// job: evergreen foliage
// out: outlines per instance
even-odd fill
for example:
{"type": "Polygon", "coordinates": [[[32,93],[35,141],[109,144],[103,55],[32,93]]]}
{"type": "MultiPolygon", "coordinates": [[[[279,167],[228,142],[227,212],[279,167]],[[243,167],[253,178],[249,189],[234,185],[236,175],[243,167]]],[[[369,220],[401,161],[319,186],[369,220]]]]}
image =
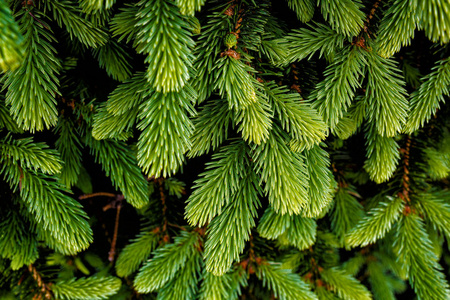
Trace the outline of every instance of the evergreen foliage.
{"type": "Polygon", "coordinates": [[[0,0],[0,196],[3,206],[0,212],[0,299],[308,299],[385,300],[401,298],[448,299],[450,292],[448,281],[450,225],[450,129],[448,99],[450,95],[450,3],[446,0],[379,1],[357,0],[229,0],[146,0],[126,1],[104,0],[0,0]]]}

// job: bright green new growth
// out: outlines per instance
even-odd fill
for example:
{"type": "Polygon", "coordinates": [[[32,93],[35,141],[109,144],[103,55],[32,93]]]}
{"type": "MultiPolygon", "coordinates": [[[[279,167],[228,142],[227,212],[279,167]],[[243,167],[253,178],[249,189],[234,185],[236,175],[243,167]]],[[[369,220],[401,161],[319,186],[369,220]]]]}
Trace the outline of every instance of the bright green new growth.
{"type": "Polygon", "coordinates": [[[396,169],[400,157],[399,146],[393,137],[384,137],[378,134],[373,126],[367,129],[366,134],[366,155],[367,159],[364,165],[365,170],[367,171],[371,179],[377,183],[381,183],[390,179],[396,169]]]}
{"type": "Polygon", "coordinates": [[[0,241],[0,256],[11,260],[11,267],[13,270],[17,270],[23,267],[23,265],[28,265],[34,262],[38,258],[37,241],[35,237],[28,231],[27,224],[17,212],[10,210],[3,222],[0,222],[0,235],[2,238],[0,241]]]}
{"type": "Polygon", "coordinates": [[[194,43],[190,36],[189,28],[186,22],[180,15],[175,6],[171,1],[157,0],[151,1],[142,1],[137,4],[140,8],[136,15],[137,20],[136,25],[138,29],[136,40],[136,49],[138,53],[142,53],[147,55],[145,62],[149,64],[146,75],[149,83],[159,92],[173,92],[178,91],[184,87],[190,77],[190,69],[192,65],[192,57],[191,53],[194,43]]]}
{"type": "Polygon", "coordinates": [[[367,53],[367,83],[365,95],[368,107],[368,118],[376,127],[378,134],[383,137],[392,137],[401,132],[403,126],[406,122],[406,118],[408,109],[408,102],[406,98],[406,91],[404,88],[405,83],[399,73],[398,69],[394,60],[382,58],[374,51],[367,53]]]}
{"type": "Polygon", "coordinates": [[[138,0],[134,1],[92,0],[0,1],[0,212],[0,299],[125,299],[137,297],[144,299],[356,299],[393,300],[407,292],[407,280],[420,299],[447,299],[450,289],[444,271],[449,262],[450,217],[450,196],[447,185],[450,172],[449,93],[450,82],[450,4],[443,0],[404,1],[318,0],[286,0],[285,4],[267,0],[138,0]],[[180,175],[187,184],[169,176],[180,175]]]}
{"type": "Polygon", "coordinates": [[[184,268],[189,259],[193,257],[198,246],[199,240],[198,234],[194,233],[183,232],[180,236],[176,238],[174,244],[168,244],[158,249],[152,259],[143,266],[134,281],[134,284],[137,291],[141,293],[147,293],[162,288],[167,283],[175,278],[180,270],[184,268]]]}
{"type": "Polygon", "coordinates": [[[366,63],[366,58],[360,47],[351,46],[347,46],[336,55],[333,63],[329,65],[324,73],[325,79],[319,83],[310,98],[315,100],[312,106],[317,109],[319,113],[330,128],[334,129],[345,112],[351,104],[355,96],[356,89],[361,87],[360,78],[363,74],[366,63]]]}
{"type": "Polygon", "coordinates": [[[22,45],[23,37],[16,22],[15,23],[11,13],[11,11],[5,2],[1,0],[0,5],[0,73],[10,70],[13,70],[20,66],[21,61],[22,63],[23,52],[22,45]]]}
{"type": "Polygon", "coordinates": [[[320,7],[325,20],[329,22],[331,26],[335,31],[348,37],[352,37],[357,35],[361,30],[363,26],[363,21],[365,17],[364,13],[360,10],[363,6],[360,0],[319,0],[318,3],[320,7]]]}
{"type": "MultiPolygon", "coordinates": [[[[11,106],[10,111],[14,119],[22,129],[33,132],[42,130],[56,125],[57,121],[56,100],[55,98],[59,93],[58,89],[59,83],[57,76],[61,67],[58,59],[56,59],[56,51],[51,44],[55,40],[47,25],[36,21],[32,16],[23,10],[18,17],[20,27],[24,37],[22,46],[24,50],[24,60],[28,64],[23,64],[14,71],[8,71],[4,76],[4,89],[7,89],[6,98],[6,104],[11,106]]],[[[36,8],[29,8],[35,17],[42,18],[44,15],[36,8]]]]}
{"type": "Polygon", "coordinates": [[[433,69],[433,72],[427,75],[423,80],[424,81],[420,86],[418,90],[411,95],[411,112],[409,116],[405,131],[411,133],[417,130],[430,120],[430,119],[436,112],[436,110],[440,108],[440,102],[445,102],[444,97],[450,95],[449,84],[450,86],[450,58],[439,61],[433,69]]]}
{"type": "Polygon", "coordinates": [[[395,245],[398,255],[398,260],[404,264],[409,276],[409,280],[419,297],[423,299],[446,299],[450,293],[449,286],[445,279],[445,275],[441,271],[441,267],[438,263],[438,258],[433,252],[431,242],[425,230],[424,223],[417,214],[410,214],[402,217],[399,223],[395,239],[395,245]]]}
{"type": "Polygon", "coordinates": [[[257,272],[257,276],[262,280],[264,285],[274,291],[274,295],[280,299],[287,300],[301,299],[302,300],[313,300],[317,299],[317,296],[309,290],[309,286],[304,282],[300,278],[297,274],[292,273],[288,270],[281,268],[281,266],[277,264],[268,262],[263,262],[259,267],[259,272],[257,272]]]}
{"type": "Polygon", "coordinates": [[[354,278],[343,271],[336,268],[332,268],[321,271],[321,276],[323,279],[329,286],[332,291],[336,292],[340,299],[341,298],[351,300],[361,300],[365,299],[369,300],[373,298],[367,288],[354,278]]]}
{"type": "Polygon", "coordinates": [[[380,202],[377,207],[369,211],[367,216],[360,220],[352,230],[348,234],[346,238],[346,244],[351,247],[359,246],[363,247],[373,243],[379,239],[383,238],[393,225],[400,217],[401,213],[404,208],[404,204],[401,198],[396,198],[386,197],[384,202],[380,202]]]}
{"type": "Polygon", "coordinates": [[[414,0],[400,0],[392,2],[393,4],[385,13],[384,17],[381,22],[379,27],[377,39],[378,47],[378,53],[383,57],[389,58],[399,51],[402,46],[408,46],[411,42],[411,40],[414,36],[414,31],[416,28],[418,19],[417,16],[417,6],[420,1],[414,0]]]}
{"type": "Polygon", "coordinates": [[[57,283],[52,287],[52,291],[57,299],[66,300],[87,300],[108,299],[112,295],[116,294],[119,289],[121,285],[120,279],[113,277],[91,277],[87,278],[74,279],[69,281],[62,281],[57,283]]]}
{"type": "Polygon", "coordinates": [[[142,263],[149,257],[152,251],[156,249],[159,237],[158,233],[153,231],[148,230],[140,234],[133,242],[129,244],[124,248],[120,254],[116,263],[116,269],[117,275],[121,277],[125,277],[130,275],[137,270],[142,263]]]}
{"type": "Polygon", "coordinates": [[[303,157],[299,154],[291,151],[286,144],[286,136],[279,128],[275,128],[272,132],[267,142],[259,146],[254,147],[252,158],[255,164],[256,173],[260,176],[260,184],[265,183],[264,188],[264,192],[268,197],[269,201],[276,213],[284,214],[300,214],[302,210],[309,202],[309,198],[307,194],[308,184],[307,172],[303,157]]]}
{"type": "Polygon", "coordinates": [[[205,244],[204,257],[206,270],[217,276],[223,275],[229,270],[233,262],[237,260],[244,249],[246,243],[249,239],[251,228],[255,226],[254,218],[257,217],[257,209],[260,205],[258,197],[258,181],[254,172],[250,169],[240,181],[240,185],[231,201],[221,214],[215,217],[208,226],[208,238],[205,244]]]}

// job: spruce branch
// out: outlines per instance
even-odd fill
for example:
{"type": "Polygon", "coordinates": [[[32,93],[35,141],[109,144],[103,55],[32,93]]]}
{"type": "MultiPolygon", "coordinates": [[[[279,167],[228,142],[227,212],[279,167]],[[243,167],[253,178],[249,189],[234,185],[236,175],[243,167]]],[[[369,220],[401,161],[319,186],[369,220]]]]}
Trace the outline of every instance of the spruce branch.
{"type": "Polygon", "coordinates": [[[400,50],[402,46],[409,46],[414,35],[414,31],[416,28],[418,20],[417,11],[419,1],[413,0],[396,0],[386,11],[379,27],[376,41],[378,45],[378,53],[383,57],[388,58],[392,56],[400,50]]]}
{"type": "Polygon", "coordinates": [[[394,246],[398,256],[398,261],[404,264],[409,276],[409,280],[411,285],[414,289],[418,296],[424,299],[445,299],[450,293],[449,286],[442,271],[442,267],[439,265],[438,260],[433,251],[431,242],[425,230],[425,225],[418,215],[411,213],[401,216],[395,238],[394,246]]]}
{"type": "Polygon", "coordinates": [[[59,93],[59,82],[57,75],[61,67],[59,60],[55,58],[57,52],[51,44],[55,39],[49,28],[40,21],[35,21],[45,18],[45,15],[35,7],[30,7],[31,15],[24,11],[18,12],[17,17],[20,25],[20,29],[23,34],[24,63],[17,70],[5,72],[3,79],[4,83],[2,90],[7,89],[6,98],[6,104],[10,106],[10,112],[16,122],[22,129],[33,132],[42,130],[54,126],[57,122],[56,97],[59,93]],[[35,80],[39,80],[39,84],[35,84],[35,80]]]}
{"type": "Polygon", "coordinates": [[[192,194],[190,196],[186,208],[186,217],[191,225],[196,226],[203,226],[211,221],[217,214],[221,214],[224,206],[230,203],[231,199],[236,192],[245,173],[246,165],[249,164],[248,155],[248,146],[241,140],[236,140],[229,145],[221,147],[219,151],[213,155],[211,162],[207,163],[206,171],[200,175],[200,178],[195,181],[192,194]]]}
{"type": "Polygon", "coordinates": [[[442,44],[448,43],[450,40],[450,17],[448,12],[450,11],[450,5],[447,1],[429,0],[424,0],[422,1],[418,1],[417,9],[416,13],[417,13],[419,20],[418,27],[424,30],[428,38],[434,42],[442,44]]]}
{"type": "Polygon", "coordinates": [[[193,132],[193,124],[188,115],[195,115],[195,111],[192,104],[196,98],[196,93],[188,83],[180,92],[172,92],[166,93],[156,92],[145,102],[140,107],[139,119],[141,120],[137,127],[143,132],[139,135],[137,159],[138,164],[148,176],[167,177],[177,172],[182,166],[185,160],[185,154],[191,146],[190,138],[193,132]]]}
{"type": "Polygon", "coordinates": [[[343,271],[336,268],[332,268],[328,269],[325,269],[320,272],[320,276],[326,283],[330,288],[333,291],[341,298],[349,300],[372,299],[372,296],[365,286],[351,276],[347,274],[343,271]]]}
{"type": "Polygon", "coordinates": [[[348,0],[341,1],[333,0],[320,0],[318,2],[321,8],[322,15],[323,15],[325,20],[328,21],[334,30],[348,37],[352,37],[357,35],[363,27],[364,23],[364,18],[365,16],[361,9],[363,6],[360,0],[354,0],[356,1],[348,0]]]}
{"type": "Polygon", "coordinates": [[[405,127],[405,131],[410,134],[424,126],[437,111],[440,107],[440,102],[445,102],[444,96],[449,96],[450,92],[449,88],[450,84],[450,58],[438,61],[432,70],[432,72],[423,78],[423,83],[419,86],[418,90],[412,93],[410,102],[411,104],[411,110],[405,127]]]}
{"type": "Polygon", "coordinates": [[[378,55],[375,51],[367,52],[367,78],[368,82],[366,86],[365,94],[368,105],[368,113],[369,121],[375,123],[378,134],[384,137],[391,137],[401,132],[403,127],[406,122],[407,113],[409,109],[408,102],[406,98],[405,82],[398,69],[395,61],[391,59],[385,59],[378,55]]]}
{"type": "Polygon", "coordinates": [[[278,128],[274,128],[269,138],[266,143],[254,147],[252,154],[252,159],[255,164],[255,169],[260,178],[260,183],[265,183],[264,192],[268,197],[271,204],[275,212],[283,214],[300,214],[304,207],[308,204],[310,200],[307,193],[308,185],[307,171],[303,156],[297,153],[292,152],[286,145],[286,134],[278,128]]]}
{"type": "Polygon", "coordinates": [[[48,0],[44,2],[45,9],[44,12],[49,11],[53,12],[53,17],[57,22],[59,27],[64,27],[68,32],[71,38],[76,37],[82,43],[93,48],[104,45],[107,41],[107,34],[101,29],[95,26],[81,16],[81,9],[71,1],[65,0],[60,1],[52,0],[48,0]]]}
{"type": "Polygon", "coordinates": [[[260,205],[258,197],[260,193],[257,177],[253,170],[247,169],[238,189],[228,205],[221,214],[215,217],[208,226],[207,237],[205,244],[204,257],[206,270],[213,273],[214,275],[219,276],[229,271],[233,262],[238,260],[244,249],[246,242],[250,237],[250,231],[255,225],[254,219],[257,215],[257,209],[260,205]]]}
{"type": "Polygon", "coordinates": [[[323,57],[332,62],[335,55],[344,46],[345,36],[339,34],[327,25],[318,23],[314,23],[314,25],[309,25],[306,27],[299,29],[295,29],[291,32],[283,39],[280,42],[283,47],[287,48],[287,55],[284,59],[283,64],[286,65],[286,64],[305,59],[310,59],[315,53],[319,52],[319,58],[323,57]]]}
{"type": "Polygon", "coordinates": [[[363,75],[365,66],[367,62],[366,57],[360,47],[354,46],[348,46],[339,52],[332,64],[328,66],[324,74],[326,79],[317,84],[316,88],[309,98],[315,100],[312,107],[317,109],[320,115],[322,115],[324,120],[331,129],[335,128],[340,119],[351,104],[355,95],[357,88],[361,87],[360,79],[363,75]]]}
{"type": "Polygon", "coordinates": [[[390,179],[397,167],[400,157],[399,146],[393,137],[384,137],[379,135],[374,125],[367,125],[366,134],[366,155],[367,159],[365,162],[364,167],[371,179],[378,183],[384,182],[390,179]]]}
{"type": "Polygon", "coordinates": [[[316,295],[310,291],[310,287],[306,283],[302,281],[298,275],[290,272],[289,270],[283,269],[277,264],[269,262],[263,262],[259,265],[256,273],[259,279],[263,281],[263,285],[266,286],[274,292],[275,297],[288,300],[293,299],[301,299],[308,300],[317,299],[316,295]]]}
{"type": "Polygon", "coordinates": [[[404,208],[404,204],[401,198],[386,197],[383,202],[380,202],[377,207],[370,210],[366,216],[358,222],[354,228],[346,235],[346,244],[350,247],[360,246],[363,247],[373,243],[379,239],[384,237],[398,219],[399,219],[404,208]]]}
{"type": "Polygon", "coordinates": [[[181,90],[189,79],[190,75],[189,69],[192,67],[192,56],[191,51],[194,46],[189,29],[189,26],[176,7],[171,1],[157,0],[150,1],[142,1],[137,4],[141,7],[136,15],[137,20],[136,27],[139,27],[136,38],[137,43],[136,47],[137,53],[142,53],[147,55],[145,62],[152,63],[148,66],[146,75],[149,83],[159,92],[173,92],[181,90]]]}
{"type": "Polygon", "coordinates": [[[51,286],[52,291],[57,299],[66,300],[76,300],[74,299],[86,300],[90,299],[94,300],[107,299],[111,296],[117,293],[121,286],[121,282],[120,279],[111,276],[99,277],[92,276],[90,277],[75,279],[64,281],[59,281],[51,286]]]}
{"type": "Polygon", "coordinates": [[[137,291],[141,293],[148,293],[159,289],[165,286],[170,281],[176,277],[177,273],[180,269],[184,268],[186,264],[194,255],[199,242],[199,235],[195,232],[182,232],[180,236],[176,237],[174,243],[165,245],[165,246],[157,249],[153,258],[142,267],[139,272],[134,281],[134,285],[137,291]]]}
{"type": "Polygon", "coordinates": [[[296,13],[297,17],[301,22],[305,23],[309,22],[312,18],[314,14],[315,8],[315,1],[311,0],[288,0],[288,4],[291,9],[296,13]]]}

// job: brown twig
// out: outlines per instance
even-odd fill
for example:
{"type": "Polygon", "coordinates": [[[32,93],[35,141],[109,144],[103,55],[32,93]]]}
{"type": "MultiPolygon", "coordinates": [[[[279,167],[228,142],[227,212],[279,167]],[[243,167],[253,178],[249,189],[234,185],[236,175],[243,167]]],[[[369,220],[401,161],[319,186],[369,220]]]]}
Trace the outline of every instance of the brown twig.
{"type": "MultiPolygon", "coordinates": [[[[109,252],[108,260],[113,263],[116,251],[116,243],[118,234],[119,224],[120,211],[121,211],[122,204],[121,202],[117,204],[116,211],[116,217],[115,222],[114,233],[113,238],[111,244],[111,248],[109,252]]],[[[123,195],[122,198],[123,200],[123,195]]]]}
{"type": "Polygon", "coordinates": [[[117,195],[113,193],[103,192],[96,192],[98,193],[87,194],[80,196],[79,195],[79,200],[82,200],[94,197],[104,196],[105,197],[115,198],[117,195]]]}
{"type": "Polygon", "coordinates": [[[33,300],[52,299],[51,284],[46,284],[42,278],[42,277],[33,264],[29,264],[31,265],[28,265],[28,269],[36,283],[39,289],[35,295],[33,296],[33,300]]]}

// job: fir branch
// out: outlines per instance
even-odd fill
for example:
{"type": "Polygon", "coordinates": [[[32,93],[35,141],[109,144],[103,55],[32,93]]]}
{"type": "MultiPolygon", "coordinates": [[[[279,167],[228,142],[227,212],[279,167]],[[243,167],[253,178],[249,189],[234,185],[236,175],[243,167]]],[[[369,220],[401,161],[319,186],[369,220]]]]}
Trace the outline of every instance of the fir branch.
{"type": "Polygon", "coordinates": [[[232,120],[232,111],[228,109],[228,105],[227,101],[220,99],[210,101],[205,105],[201,109],[193,119],[194,129],[191,140],[192,141],[192,145],[188,153],[188,157],[194,157],[209,153],[211,150],[215,151],[223,141],[227,139],[229,126],[232,120]]]}
{"type": "Polygon", "coordinates": [[[208,226],[207,239],[205,244],[204,257],[206,270],[217,276],[221,276],[229,270],[233,262],[238,260],[244,249],[246,242],[250,237],[250,229],[256,225],[254,219],[257,215],[257,209],[260,205],[258,197],[260,190],[258,186],[258,180],[253,170],[247,171],[243,178],[241,179],[240,184],[230,203],[220,215],[216,216],[208,226]]]}
{"type": "Polygon", "coordinates": [[[366,100],[368,103],[368,113],[369,121],[375,123],[378,134],[384,137],[392,137],[401,132],[402,128],[406,122],[407,113],[409,108],[408,102],[406,98],[405,82],[398,69],[396,62],[392,59],[383,58],[373,51],[367,53],[368,61],[367,71],[366,100]]]}
{"type": "Polygon", "coordinates": [[[383,137],[377,133],[373,125],[369,125],[366,132],[366,155],[367,159],[364,165],[364,168],[368,173],[371,179],[378,183],[386,182],[393,174],[398,164],[400,157],[399,146],[393,137],[383,137]]]}
{"type": "Polygon", "coordinates": [[[92,133],[95,139],[116,138],[121,137],[124,133],[124,131],[128,131],[134,126],[139,110],[139,106],[153,94],[154,90],[148,87],[146,82],[145,73],[141,72],[137,72],[134,76],[118,86],[108,97],[106,104],[100,106],[94,118],[94,121],[92,133]]]}
{"type": "Polygon", "coordinates": [[[33,138],[14,139],[10,136],[9,136],[0,141],[0,152],[4,159],[0,158],[0,160],[7,159],[12,159],[14,164],[18,164],[23,168],[32,169],[36,171],[40,170],[42,172],[46,174],[53,175],[60,173],[63,166],[58,152],[53,149],[50,149],[48,145],[44,143],[33,143],[33,138]]]}
{"type": "Polygon", "coordinates": [[[55,126],[54,132],[59,135],[59,137],[55,144],[56,148],[61,155],[61,158],[64,163],[64,167],[59,175],[61,183],[70,188],[77,183],[82,166],[81,142],[75,128],[76,128],[74,122],[68,118],[61,116],[56,127],[55,126]]]}
{"type": "Polygon", "coordinates": [[[137,162],[133,152],[125,143],[119,141],[109,140],[104,140],[98,141],[88,135],[87,134],[85,142],[88,145],[95,157],[96,161],[100,163],[107,176],[109,176],[114,186],[119,188],[127,201],[132,205],[138,208],[142,207],[148,203],[148,184],[141,172],[140,168],[137,166],[137,162]]]}
{"type": "Polygon", "coordinates": [[[194,232],[191,233],[183,231],[180,236],[176,237],[174,243],[166,245],[156,250],[152,259],[143,266],[140,270],[134,281],[134,285],[137,291],[141,293],[147,293],[158,290],[166,285],[170,281],[175,278],[177,274],[195,254],[200,242],[198,234],[194,232]]]}
{"type": "Polygon", "coordinates": [[[68,280],[69,281],[61,281],[51,286],[51,289],[57,299],[66,300],[88,300],[107,299],[111,296],[117,293],[121,286],[121,282],[118,278],[109,276],[110,277],[91,277],[68,280]]]}
{"type": "Polygon", "coordinates": [[[429,74],[423,78],[423,82],[418,89],[411,96],[410,104],[411,108],[405,131],[410,134],[417,130],[430,120],[431,116],[433,116],[440,107],[440,102],[444,102],[444,95],[449,96],[450,92],[449,88],[450,84],[450,57],[446,59],[438,61],[430,74],[429,74]]]}
{"type": "Polygon", "coordinates": [[[205,0],[176,0],[176,4],[179,8],[180,9],[180,13],[184,15],[193,16],[195,12],[196,11],[200,11],[201,7],[205,4],[205,0]]]}
{"type": "Polygon", "coordinates": [[[400,220],[396,234],[394,244],[398,257],[398,262],[404,264],[408,272],[410,283],[419,297],[423,299],[445,299],[450,293],[449,287],[442,272],[442,268],[438,263],[438,259],[435,255],[432,248],[431,242],[426,232],[423,221],[415,214],[411,213],[403,216],[400,220]]]}
{"type": "Polygon", "coordinates": [[[387,278],[389,275],[385,273],[381,264],[377,261],[368,263],[367,267],[367,271],[369,274],[368,280],[375,299],[397,300],[396,299],[393,288],[387,278]]]}
{"type": "Polygon", "coordinates": [[[404,204],[401,198],[386,197],[384,201],[379,203],[377,207],[369,211],[367,216],[360,220],[356,226],[347,235],[346,240],[346,244],[350,247],[360,246],[363,247],[375,242],[379,239],[384,237],[398,219],[399,219],[404,207],[404,204]]]}
{"type": "Polygon", "coordinates": [[[322,14],[325,20],[328,21],[334,30],[348,37],[352,37],[358,35],[364,24],[364,20],[365,16],[361,9],[363,6],[360,0],[340,0],[319,0],[318,3],[320,5],[322,14]]]}
{"type": "Polygon", "coordinates": [[[3,89],[7,89],[6,98],[6,104],[11,105],[10,112],[14,119],[21,128],[33,132],[49,128],[57,124],[56,95],[59,94],[58,90],[59,82],[56,76],[61,68],[60,62],[56,58],[56,51],[51,44],[55,40],[48,27],[39,20],[45,17],[37,8],[30,8],[30,15],[24,11],[18,13],[18,17],[20,24],[20,29],[24,37],[23,45],[24,53],[24,63],[17,70],[5,72],[4,83],[3,89]],[[40,84],[35,84],[37,80],[40,84]]]}
{"type": "Polygon", "coordinates": [[[324,71],[325,79],[318,84],[313,92],[310,96],[311,99],[316,99],[313,104],[330,128],[334,129],[338,122],[350,105],[355,95],[356,89],[361,86],[359,79],[363,76],[366,59],[360,47],[352,46],[348,46],[337,54],[333,63],[324,71]]]}
{"type": "Polygon", "coordinates": [[[258,265],[257,274],[258,278],[263,281],[263,285],[266,286],[274,292],[275,297],[284,300],[296,299],[307,300],[317,299],[317,296],[309,290],[311,288],[306,283],[302,281],[298,275],[290,272],[289,270],[283,269],[278,264],[267,262],[262,262],[258,265]]]}
{"type": "Polygon", "coordinates": [[[245,141],[255,143],[253,144],[259,145],[267,140],[271,130],[273,113],[270,106],[266,95],[262,91],[258,90],[256,93],[256,101],[237,111],[236,116],[236,120],[239,124],[238,131],[242,132],[242,136],[245,141]]]}
{"type": "Polygon", "coordinates": [[[68,32],[71,39],[75,36],[82,43],[87,46],[94,48],[104,45],[107,41],[107,34],[102,29],[95,27],[92,23],[81,17],[81,10],[72,1],[64,0],[48,0],[42,3],[44,3],[46,10],[53,12],[53,17],[61,28],[65,28],[68,32]]]}
{"type": "Polygon", "coordinates": [[[303,157],[300,154],[290,151],[286,144],[286,135],[279,128],[275,128],[266,143],[253,148],[252,158],[255,163],[255,169],[257,173],[261,177],[260,182],[265,183],[264,192],[268,196],[269,201],[276,213],[287,214],[300,214],[303,208],[308,204],[310,200],[307,193],[308,185],[307,171],[303,157]]]}
{"type": "Polygon", "coordinates": [[[9,210],[6,215],[0,218],[0,257],[11,260],[11,270],[17,270],[26,265],[32,264],[38,257],[38,252],[37,248],[38,244],[35,236],[24,218],[19,215],[19,213],[13,210],[9,210]]]}
{"type": "Polygon", "coordinates": [[[401,47],[410,45],[411,40],[414,36],[414,30],[416,29],[416,25],[418,21],[417,12],[418,0],[396,0],[386,11],[379,27],[377,36],[378,52],[382,57],[388,58],[400,51],[401,47]]]}
{"type": "Polygon", "coordinates": [[[271,239],[276,239],[281,235],[288,230],[291,225],[291,217],[287,214],[281,215],[283,214],[278,214],[274,211],[272,207],[269,206],[265,211],[263,215],[259,221],[258,229],[258,233],[264,238],[271,239]]]}
{"type": "Polygon", "coordinates": [[[310,149],[325,139],[327,130],[326,124],[322,121],[320,116],[315,110],[311,108],[310,104],[302,100],[300,95],[297,93],[290,93],[286,86],[277,86],[274,82],[270,82],[265,85],[265,90],[269,97],[271,105],[281,121],[282,128],[288,132],[293,139],[290,144],[292,150],[299,152],[303,151],[305,148],[310,149]]]}
{"type": "Polygon", "coordinates": [[[129,61],[131,58],[122,45],[110,38],[104,46],[98,47],[93,50],[93,55],[99,62],[100,67],[105,69],[108,75],[114,79],[123,82],[131,76],[131,65],[129,61]]]}
{"type": "Polygon", "coordinates": [[[10,10],[5,1],[1,1],[0,4],[0,73],[18,68],[21,63],[23,59],[24,53],[22,46],[23,37],[18,25],[15,21],[10,10]]]}
{"type": "Polygon", "coordinates": [[[288,0],[288,4],[291,9],[296,13],[297,17],[301,22],[305,23],[309,22],[312,18],[314,14],[315,8],[315,1],[311,0],[288,0]]]}
{"type": "Polygon", "coordinates": [[[133,4],[127,4],[126,2],[125,7],[120,8],[118,13],[112,18],[111,23],[111,31],[114,37],[118,37],[118,43],[125,39],[127,43],[128,43],[136,38],[139,28],[135,25],[137,25],[138,21],[137,15],[140,9],[140,6],[133,4]]]}
{"type": "Polygon", "coordinates": [[[331,229],[336,236],[339,241],[340,245],[345,245],[344,240],[345,236],[356,224],[364,215],[363,207],[362,206],[353,195],[357,194],[353,186],[349,186],[347,187],[340,187],[335,194],[333,206],[330,212],[331,229]]]}
{"type": "MultiPolygon", "coordinates": [[[[193,53],[195,58],[192,66],[197,70],[196,76],[192,83],[193,87],[197,90],[199,95],[198,102],[200,103],[208,98],[215,89],[216,73],[215,69],[217,57],[221,51],[223,43],[222,40],[228,29],[231,16],[224,13],[223,3],[222,4],[212,8],[211,13],[207,18],[207,23],[202,26],[202,30],[197,40],[197,45],[195,48],[193,53]]],[[[227,7],[231,7],[231,4],[227,4],[227,7]]],[[[231,9],[231,13],[233,13],[233,9],[231,9]]]]}
{"type": "Polygon", "coordinates": [[[181,270],[177,271],[174,278],[165,284],[158,293],[158,297],[161,299],[194,299],[197,294],[199,279],[200,271],[202,264],[202,258],[200,252],[196,251],[188,260],[181,270]]]}
{"type": "Polygon", "coordinates": [[[116,0],[81,0],[80,2],[80,6],[83,7],[83,12],[87,13],[88,14],[92,14],[96,12],[97,11],[103,10],[107,10],[109,9],[115,4],[116,0]]]}
{"type": "Polygon", "coordinates": [[[448,241],[450,241],[450,204],[446,202],[445,196],[449,191],[444,191],[431,194],[426,193],[422,193],[413,198],[416,200],[418,210],[424,215],[424,219],[431,224],[432,224],[433,228],[437,229],[445,235],[448,241]]]}
{"type": "Polygon", "coordinates": [[[92,231],[87,222],[85,212],[81,209],[81,205],[73,199],[63,193],[68,192],[51,177],[29,170],[23,169],[9,160],[2,158],[3,164],[2,172],[5,179],[14,190],[19,189],[21,199],[37,225],[41,235],[49,246],[62,253],[67,254],[74,254],[88,247],[92,240],[92,231]]]}
{"type": "Polygon", "coordinates": [[[172,92],[164,94],[156,91],[149,99],[140,106],[140,112],[139,117],[141,120],[138,125],[138,129],[142,130],[138,143],[138,152],[137,157],[139,165],[148,176],[165,177],[170,176],[178,171],[182,166],[185,159],[184,155],[191,146],[190,138],[193,132],[193,124],[187,114],[195,115],[195,111],[191,103],[195,101],[197,95],[190,85],[186,85],[180,92],[172,92]]]}
{"type": "Polygon", "coordinates": [[[304,250],[309,248],[316,242],[317,225],[315,220],[308,218],[304,218],[295,214],[294,216],[290,216],[291,220],[291,226],[285,232],[284,236],[281,237],[280,240],[286,239],[288,243],[286,244],[297,247],[300,250],[304,250]]]}
{"type": "Polygon", "coordinates": [[[4,128],[5,129],[13,133],[22,133],[23,131],[19,128],[18,124],[14,121],[7,108],[5,105],[4,97],[1,93],[0,96],[0,130],[1,132],[4,128]]]}
{"type": "Polygon", "coordinates": [[[220,95],[224,98],[228,100],[229,106],[230,109],[241,110],[245,108],[252,103],[257,102],[256,90],[256,86],[258,86],[258,81],[250,75],[256,72],[253,68],[243,63],[241,60],[233,58],[229,56],[221,57],[216,63],[217,67],[216,80],[214,86],[214,88],[219,90],[220,95]]]}
{"type": "Polygon", "coordinates": [[[201,227],[210,222],[217,214],[221,214],[223,207],[229,203],[232,197],[238,190],[241,180],[245,173],[246,167],[249,163],[247,145],[241,140],[236,140],[229,145],[221,147],[218,153],[214,154],[211,162],[207,163],[206,171],[200,175],[200,178],[196,181],[186,207],[186,217],[191,225],[201,227]]]}
{"type": "Polygon", "coordinates": [[[326,283],[332,291],[336,293],[339,297],[348,300],[361,300],[365,299],[369,300],[373,298],[370,293],[364,285],[351,276],[347,274],[343,271],[336,268],[331,268],[329,269],[324,269],[320,274],[321,277],[326,283]]]}
{"type": "Polygon", "coordinates": [[[315,218],[325,213],[333,199],[333,175],[330,169],[330,161],[328,153],[318,145],[317,145],[309,150],[304,151],[306,165],[309,177],[309,185],[308,194],[311,202],[305,208],[302,212],[302,216],[311,218],[315,218]]]}
{"type": "Polygon", "coordinates": [[[418,16],[419,20],[418,27],[424,30],[428,38],[437,43],[444,44],[450,42],[450,3],[446,1],[432,0],[420,0],[418,4],[416,12],[418,16]]]}
{"type": "Polygon", "coordinates": [[[334,56],[339,50],[343,48],[345,37],[332,29],[326,25],[318,23],[314,23],[314,26],[308,24],[309,28],[305,27],[300,29],[295,29],[284,38],[281,42],[284,47],[287,48],[287,56],[282,64],[286,64],[305,59],[311,59],[314,54],[319,51],[319,58],[324,57],[329,61],[333,61],[334,56]]]}
{"type": "Polygon", "coordinates": [[[316,229],[317,225],[313,219],[306,218],[296,215],[291,216],[287,214],[282,215],[275,213],[270,206],[265,212],[258,226],[258,231],[263,238],[274,239],[279,238],[279,242],[284,245],[284,244],[294,246],[301,250],[308,248],[314,244],[316,237],[316,229]]]}
{"type": "Polygon", "coordinates": [[[138,237],[131,241],[131,243],[127,244],[120,254],[116,262],[115,266],[118,277],[126,277],[130,275],[137,270],[142,263],[147,259],[153,251],[157,248],[160,237],[160,229],[161,228],[157,227],[152,230],[145,228],[141,232],[138,237]]]}
{"type": "Polygon", "coordinates": [[[209,272],[205,270],[202,275],[203,280],[200,288],[198,300],[221,299],[237,299],[237,297],[233,297],[231,289],[232,281],[231,273],[227,273],[221,276],[216,276],[209,272]]]}
{"type": "Polygon", "coordinates": [[[147,55],[145,62],[152,63],[148,66],[146,75],[149,83],[159,92],[173,92],[181,90],[190,77],[189,69],[192,67],[192,56],[191,51],[194,46],[194,43],[190,35],[189,26],[179,13],[176,7],[172,2],[161,0],[153,0],[139,2],[140,9],[136,16],[139,19],[136,25],[139,29],[136,37],[136,49],[138,53],[142,53],[147,55]]]}

